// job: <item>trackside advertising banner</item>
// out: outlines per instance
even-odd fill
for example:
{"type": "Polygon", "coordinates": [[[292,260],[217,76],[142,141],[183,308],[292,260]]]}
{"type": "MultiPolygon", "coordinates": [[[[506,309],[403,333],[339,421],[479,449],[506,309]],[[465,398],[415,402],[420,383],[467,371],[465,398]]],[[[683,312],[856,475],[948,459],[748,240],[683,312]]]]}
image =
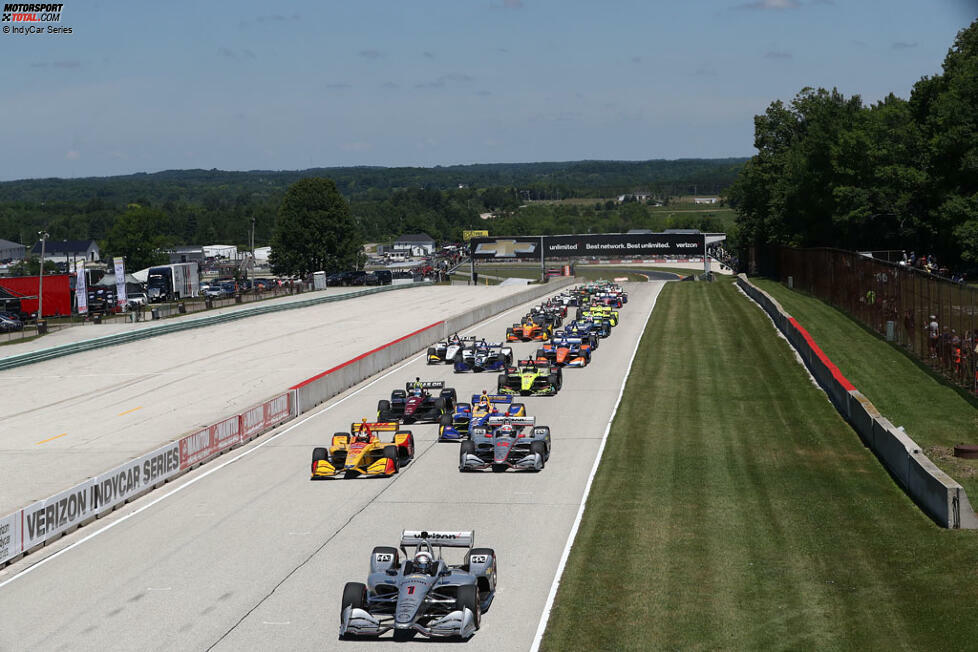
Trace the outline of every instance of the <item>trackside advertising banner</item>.
{"type": "Polygon", "coordinates": [[[22,552],[20,527],[21,523],[21,511],[19,511],[4,517],[0,518],[0,564],[22,552]]]}
{"type": "Polygon", "coordinates": [[[88,310],[87,301],[88,295],[85,268],[85,262],[81,261],[76,264],[75,270],[76,278],[76,303],[78,314],[87,314],[88,310]]]}
{"type": "Polygon", "coordinates": [[[22,511],[22,529],[23,549],[27,550],[95,515],[94,478],[91,478],[72,488],[43,500],[34,503],[22,511]]]}
{"type": "Polygon", "coordinates": [[[290,418],[294,412],[290,393],[284,393],[244,412],[202,429],[179,440],[180,469],[186,469],[253,437],[290,418]]]}
{"type": "Polygon", "coordinates": [[[544,259],[593,256],[685,256],[703,253],[704,233],[654,233],[649,234],[583,234],[573,235],[476,238],[471,239],[473,257],[482,260],[530,259],[539,260],[542,252],[544,259]]]}
{"type": "Polygon", "coordinates": [[[98,515],[109,511],[119,504],[150,487],[177,474],[180,470],[179,445],[174,442],[141,457],[130,461],[96,477],[93,487],[93,497],[98,515]]]}
{"type": "Polygon", "coordinates": [[[127,300],[125,274],[125,270],[124,259],[121,257],[116,257],[113,259],[114,263],[114,270],[116,278],[116,282],[117,304],[120,308],[126,305],[127,300]]]}

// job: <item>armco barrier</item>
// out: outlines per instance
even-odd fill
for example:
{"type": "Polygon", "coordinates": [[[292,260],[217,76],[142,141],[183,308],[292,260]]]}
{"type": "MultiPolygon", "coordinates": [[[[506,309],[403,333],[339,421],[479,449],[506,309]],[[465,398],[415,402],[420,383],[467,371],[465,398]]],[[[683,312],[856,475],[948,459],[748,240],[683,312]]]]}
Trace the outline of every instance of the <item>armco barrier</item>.
{"type": "Polygon", "coordinates": [[[560,278],[546,284],[534,285],[522,291],[502,298],[423,328],[347,362],[310,378],[292,387],[297,397],[297,414],[302,414],[367,378],[422,350],[437,341],[515,306],[550,293],[554,293],[563,287],[574,282],[574,278],[560,278]]]}
{"type": "Polygon", "coordinates": [[[378,287],[346,293],[265,306],[260,305],[237,309],[222,314],[175,320],[161,324],[137,329],[123,333],[119,333],[16,355],[0,358],[0,370],[13,368],[85,351],[154,337],[170,333],[222,323],[257,315],[307,307],[324,303],[344,300],[378,293],[429,285],[429,282],[378,287]]]}
{"type": "Polygon", "coordinates": [[[865,445],[871,449],[891,475],[919,507],[940,526],[951,528],[978,529],[978,519],[963,488],[933,464],[908,435],[881,416],[875,406],[853,386],[818,346],[804,328],[769,295],[750,283],[746,276],[740,274],[737,279],[738,286],[764,309],[799,354],[806,366],[840,413],[850,423],[865,445]]]}

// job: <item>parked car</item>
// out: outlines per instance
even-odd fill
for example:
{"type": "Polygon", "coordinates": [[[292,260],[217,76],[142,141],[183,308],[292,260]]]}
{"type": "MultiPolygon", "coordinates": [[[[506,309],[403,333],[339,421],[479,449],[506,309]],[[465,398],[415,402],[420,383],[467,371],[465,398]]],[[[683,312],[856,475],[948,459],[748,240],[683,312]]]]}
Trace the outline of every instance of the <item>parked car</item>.
{"type": "Polygon", "coordinates": [[[0,332],[9,332],[22,331],[24,327],[23,323],[19,319],[17,320],[2,316],[0,316],[0,332]]]}
{"type": "Polygon", "coordinates": [[[364,284],[370,286],[390,285],[392,281],[392,273],[388,270],[377,270],[367,274],[364,284]]]}
{"type": "Polygon", "coordinates": [[[127,309],[130,310],[144,307],[148,304],[148,299],[145,293],[138,292],[136,293],[127,294],[127,309]]]}
{"type": "Polygon", "coordinates": [[[205,298],[218,299],[224,298],[226,294],[223,288],[219,285],[210,285],[203,289],[202,293],[205,298]]]}

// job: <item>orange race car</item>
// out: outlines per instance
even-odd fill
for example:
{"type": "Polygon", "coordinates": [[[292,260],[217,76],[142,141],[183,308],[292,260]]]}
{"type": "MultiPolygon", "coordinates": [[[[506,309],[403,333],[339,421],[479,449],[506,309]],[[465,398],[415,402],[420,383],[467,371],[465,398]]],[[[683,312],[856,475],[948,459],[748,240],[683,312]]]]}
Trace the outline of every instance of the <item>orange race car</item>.
{"type": "Polygon", "coordinates": [[[406,430],[399,430],[398,422],[368,422],[364,419],[359,423],[353,423],[349,432],[338,432],[333,435],[330,448],[318,447],[313,450],[311,476],[313,480],[331,478],[342,475],[345,479],[361,476],[391,476],[397,473],[402,465],[412,462],[415,448],[413,434],[406,430]],[[381,440],[379,433],[394,432],[392,441],[386,442],[381,440]]]}
{"type": "Polygon", "coordinates": [[[532,316],[526,316],[520,324],[515,324],[506,330],[506,342],[523,341],[547,341],[552,337],[553,329],[553,323],[538,319],[532,316]]]}

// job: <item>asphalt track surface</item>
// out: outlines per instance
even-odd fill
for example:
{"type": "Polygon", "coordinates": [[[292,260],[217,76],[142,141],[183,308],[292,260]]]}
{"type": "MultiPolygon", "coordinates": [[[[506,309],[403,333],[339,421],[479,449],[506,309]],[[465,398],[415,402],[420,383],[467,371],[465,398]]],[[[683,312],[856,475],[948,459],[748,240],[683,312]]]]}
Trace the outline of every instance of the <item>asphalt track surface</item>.
{"type": "MultiPolygon", "coordinates": [[[[63,650],[375,650],[436,647],[422,639],[395,645],[388,634],[378,641],[337,641],[341,591],[346,581],[365,581],[371,549],[377,545],[397,545],[401,529],[475,530],[476,545],[497,550],[499,570],[498,593],[478,632],[463,648],[467,650],[529,649],[606,426],[623,382],[623,374],[662,283],[629,284],[630,299],[612,336],[602,341],[589,368],[567,370],[558,397],[526,397],[527,412],[552,429],[554,452],[542,473],[458,473],[458,444],[436,442],[436,425],[411,425],[417,441],[416,459],[393,478],[310,482],[308,475],[312,447],[326,444],[332,432],[346,429],[351,421],[374,414],[377,401],[415,377],[446,380],[463,397],[494,386],[495,374],[452,374],[447,366],[426,366],[420,355],[355,387],[308,414],[27,557],[0,572],[0,649],[63,650]]],[[[498,341],[507,325],[527,309],[524,305],[473,327],[472,332],[498,341]]],[[[537,344],[516,344],[516,354],[530,355],[537,344]]],[[[445,549],[445,558],[454,560],[462,551],[445,549]]]]}
{"type": "Polygon", "coordinates": [[[205,426],[262,401],[307,378],[415,330],[521,289],[515,288],[429,286],[400,290],[251,317],[227,323],[182,331],[127,344],[98,349],[0,372],[0,394],[3,398],[0,429],[0,516],[67,488],[162,445],[195,428],[205,426]]]}

